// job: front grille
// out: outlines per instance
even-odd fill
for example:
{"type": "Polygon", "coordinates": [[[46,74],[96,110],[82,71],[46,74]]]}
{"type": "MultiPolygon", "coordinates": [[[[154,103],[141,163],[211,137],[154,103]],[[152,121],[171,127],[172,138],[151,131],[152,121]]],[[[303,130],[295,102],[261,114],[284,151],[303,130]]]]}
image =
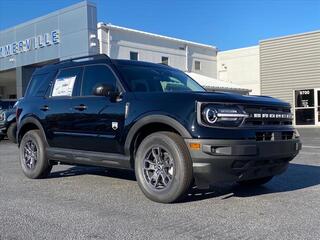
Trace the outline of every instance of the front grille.
{"type": "Polygon", "coordinates": [[[271,141],[286,140],[290,140],[294,138],[295,138],[294,132],[292,131],[286,131],[282,132],[256,132],[256,141],[271,141]]]}
{"type": "Polygon", "coordinates": [[[249,106],[244,108],[244,110],[248,115],[249,113],[249,117],[245,119],[244,124],[244,126],[252,126],[271,125],[273,126],[278,125],[292,125],[292,115],[290,112],[290,108],[272,107],[263,107],[249,106]]]}

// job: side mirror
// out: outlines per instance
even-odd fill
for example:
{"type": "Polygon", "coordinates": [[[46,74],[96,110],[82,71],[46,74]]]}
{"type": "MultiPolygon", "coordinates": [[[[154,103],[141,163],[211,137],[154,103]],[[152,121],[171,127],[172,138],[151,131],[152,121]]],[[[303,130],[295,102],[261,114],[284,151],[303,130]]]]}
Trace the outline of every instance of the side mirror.
{"type": "Polygon", "coordinates": [[[113,97],[117,94],[113,86],[106,84],[100,84],[96,86],[93,91],[93,94],[97,96],[102,96],[113,97]]]}

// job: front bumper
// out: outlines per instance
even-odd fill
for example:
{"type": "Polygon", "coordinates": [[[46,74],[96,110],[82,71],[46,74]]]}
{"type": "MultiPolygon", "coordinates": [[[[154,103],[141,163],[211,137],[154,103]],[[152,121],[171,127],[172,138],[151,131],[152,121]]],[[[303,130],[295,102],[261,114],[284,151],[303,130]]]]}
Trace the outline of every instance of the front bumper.
{"type": "Polygon", "coordinates": [[[287,169],[289,161],[291,161],[298,153],[302,146],[300,140],[298,139],[271,141],[241,140],[222,140],[200,139],[184,139],[187,145],[193,161],[193,171],[196,183],[199,188],[206,188],[214,184],[225,182],[235,182],[277,175],[282,173],[287,169]],[[190,147],[190,143],[200,143],[200,149],[197,150],[190,147]]]}

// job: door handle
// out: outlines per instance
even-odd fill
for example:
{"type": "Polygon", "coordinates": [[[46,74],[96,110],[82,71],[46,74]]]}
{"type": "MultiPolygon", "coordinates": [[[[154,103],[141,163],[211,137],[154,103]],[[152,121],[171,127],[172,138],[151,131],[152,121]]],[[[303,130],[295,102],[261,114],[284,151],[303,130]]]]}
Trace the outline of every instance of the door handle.
{"type": "Polygon", "coordinates": [[[44,111],[48,111],[49,109],[50,108],[46,105],[45,105],[41,107],[40,106],[40,110],[44,111]]]}
{"type": "Polygon", "coordinates": [[[74,107],[74,109],[79,110],[77,111],[82,111],[87,109],[87,106],[83,104],[81,104],[79,105],[74,107]]]}

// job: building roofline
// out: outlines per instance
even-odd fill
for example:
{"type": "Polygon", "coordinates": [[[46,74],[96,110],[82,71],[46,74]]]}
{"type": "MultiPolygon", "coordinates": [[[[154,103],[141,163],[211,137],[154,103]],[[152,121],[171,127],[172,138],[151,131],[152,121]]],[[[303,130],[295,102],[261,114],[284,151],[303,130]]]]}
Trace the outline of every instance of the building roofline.
{"type": "Polygon", "coordinates": [[[308,34],[320,33],[320,30],[317,30],[313,31],[305,32],[301,33],[293,34],[277,37],[270,38],[264,39],[259,41],[259,43],[268,41],[277,40],[293,37],[296,37],[308,34]]]}
{"type": "Polygon", "coordinates": [[[119,30],[123,31],[132,32],[145,35],[156,38],[164,39],[166,40],[173,41],[185,44],[208,48],[215,50],[217,50],[218,49],[214,46],[199,43],[185,40],[177,38],[170,37],[162,35],[152,33],[138,30],[133,29],[124,27],[118,26],[112,24],[108,24],[101,22],[98,23],[98,28],[103,28],[119,30]]]}
{"type": "Polygon", "coordinates": [[[245,47],[232,49],[219,51],[218,53],[223,53],[221,52],[225,53],[237,51],[246,50],[252,49],[259,48],[259,45],[255,45],[253,46],[245,47]]]}
{"type": "Polygon", "coordinates": [[[47,18],[69,11],[88,5],[96,7],[96,4],[90,1],[86,0],[74,4],[61,9],[56,10],[45,15],[40,16],[29,20],[25,22],[19,24],[2,30],[0,30],[0,33],[3,33],[14,30],[14,29],[18,28],[31,24],[41,21],[47,18]]]}

